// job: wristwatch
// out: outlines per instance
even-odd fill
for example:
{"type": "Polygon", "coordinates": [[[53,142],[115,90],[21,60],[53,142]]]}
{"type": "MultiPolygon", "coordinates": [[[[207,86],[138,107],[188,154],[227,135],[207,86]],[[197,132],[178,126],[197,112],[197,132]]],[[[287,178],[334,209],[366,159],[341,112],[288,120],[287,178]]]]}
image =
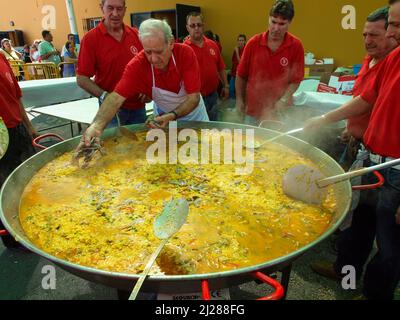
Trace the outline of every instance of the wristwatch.
{"type": "Polygon", "coordinates": [[[174,110],[170,112],[168,112],[174,114],[175,115],[175,119],[173,120],[177,120],[178,119],[178,115],[176,111],[174,110]]]}
{"type": "Polygon", "coordinates": [[[100,104],[104,104],[103,103],[105,99],[108,94],[107,90],[106,92],[105,90],[98,99],[99,99],[100,104]]]}

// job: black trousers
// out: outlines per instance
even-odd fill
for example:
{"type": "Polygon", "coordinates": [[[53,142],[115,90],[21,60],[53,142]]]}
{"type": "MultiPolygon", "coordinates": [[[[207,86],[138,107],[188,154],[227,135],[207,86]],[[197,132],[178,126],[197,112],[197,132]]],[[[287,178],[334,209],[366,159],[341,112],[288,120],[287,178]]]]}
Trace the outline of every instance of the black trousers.
{"type": "MultiPolygon", "coordinates": [[[[9,137],[9,146],[5,154],[1,160],[0,158],[0,188],[4,183],[8,176],[23,162],[30,157],[35,154],[35,149],[33,148],[31,138],[26,129],[22,123],[14,128],[8,129],[9,137]]],[[[10,236],[2,237],[3,242],[6,247],[15,247],[17,244],[14,239],[10,236]]],[[[0,229],[4,229],[3,225],[0,220],[0,229]]]]}
{"type": "MultiPolygon", "coordinates": [[[[350,265],[355,267],[358,277],[360,277],[371,253],[374,241],[376,239],[378,251],[366,267],[363,284],[363,293],[369,299],[388,300],[392,300],[394,296],[394,292],[400,280],[400,225],[396,225],[396,212],[400,204],[400,170],[391,169],[387,169],[380,172],[385,176],[385,185],[375,191],[363,192],[360,204],[354,213],[351,227],[345,230],[341,235],[338,242],[338,255],[335,265],[336,272],[340,274],[343,266],[350,265]]],[[[370,176],[363,180],[363,183],[370,183],[376,180],[370,176]]]]}

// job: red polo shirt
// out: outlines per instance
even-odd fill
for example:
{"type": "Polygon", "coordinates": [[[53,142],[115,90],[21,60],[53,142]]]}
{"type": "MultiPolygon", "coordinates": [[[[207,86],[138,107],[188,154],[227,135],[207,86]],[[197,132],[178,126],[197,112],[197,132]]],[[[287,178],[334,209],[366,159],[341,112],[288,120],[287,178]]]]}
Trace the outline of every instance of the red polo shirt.
{"type": "Polygon", "coordinates": [[[7,128],[13,128],[22,122],[22,117],[20,109],[20,105],[19,101],[22,96],[20,88],[17,82],[10,66],[6,58],[0,53],[0,115],[3,119],[5,123],[7,128]]]}
{"type": "MultiPolygon", "coordinates": [[[[191,48],[183,44],[175,43],[173,50],[173,55],[175,59],[176,67],[174,63],[172,57],[165,71],[154,68],[156,87],[162,89],[173,92],[179,93],[182,81],[188,94],[196,93],[200,92],[200,88],[201,84],[199,67],[196,56],[191,48]]],[[[128,64],[122,78],[116,87],[115,92],[124,97],[126,97],[142,93],[146,94],[148,97],[152,97],[153,80],[151,66],[143,50],[128,64]],[[140,77],[134,76],[139,74],[140,77]]]]}
{"type": "MultiPolygon", "coordinates": [[[[363,91],[375,81],[378,72],[382,64],[383,59],[380,61],[371,68],[370,69],[369,65],[372,60],[372,57],[366,56],[360,71],[357,76],[355,84],[353,90],[353,96],[356,97],[360,95],[363,91]]],[[[368,125],[371,113],[369,113],[357,117],[349,118],[347,126],[348,131],[351,135],[357,139],[361,140],[363,137],[368,125]]]]}
{"type": "Polygon", "coordinates": [[[225,70],[225,64],[221,55],[220,50],[215,42],[203,36],[204,44],[203,42],[203,47],[199,47],[195,44],[188,37],[183,43],[191,47],[194,51],[197,57],[200,68],[201,76],[201,93],[203,96],[207,96],[217,91],[220,81],[219,72],[225,70]]]}
{"type": "Polygon", "coordinates": [[[252,117],[261,118],[273,108],[275,104],[282,96],[290,84],[296,84],[301,82],[304,77],[304,49],[301,41],[290,33],[286,33],[284,41],[274,54],[268,46],[268,32],[266,32],[252,37],[246,45],[244,52],[239,65],[237,75],[247,80],[246,99],[246,113],[252,117]]]}
{"type": "MultiPolygon", "coordinates": [[[[110,92],[114,91],[115,87],[121,78],[126,66],[143,48],[138,36],[138,30],[134,28],[124,25],[124,34],[120,43],[108,33],[102,21],[98,26],[90,31],[83,37],[80,49],[77,70],[77,74],[89,77],[95,76],[94,82],[104,90],[110,92]]],[[[122,107],[133,110],[144,108],[144,104],[139,101],[137,96],[131,96],[122,107]]],[[[141,75],[135,75],[137,78],[141,75]]]]}
{"type": "Polygon", "coordinates": [[[364,136],[364,142],[368,149],[377,154],[388,157],[400,158],[400,66],[400,47],[398,47],[387,56],[377,74],[375,82],[366,88],[361,95],[362,99],[374,106],[372,112],[369,124],[364,136]]]}

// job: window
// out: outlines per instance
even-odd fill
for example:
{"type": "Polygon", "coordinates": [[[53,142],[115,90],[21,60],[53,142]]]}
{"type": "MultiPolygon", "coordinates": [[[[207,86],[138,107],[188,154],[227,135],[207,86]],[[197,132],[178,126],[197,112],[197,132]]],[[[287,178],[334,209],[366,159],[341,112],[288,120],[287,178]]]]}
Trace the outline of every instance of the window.
{"type": "Polygon", "coordinates": [[[93,29],[102,21],[102,17],[94,17],[96,18],[83,19],[83,28],[85,33],[93,29]]]}

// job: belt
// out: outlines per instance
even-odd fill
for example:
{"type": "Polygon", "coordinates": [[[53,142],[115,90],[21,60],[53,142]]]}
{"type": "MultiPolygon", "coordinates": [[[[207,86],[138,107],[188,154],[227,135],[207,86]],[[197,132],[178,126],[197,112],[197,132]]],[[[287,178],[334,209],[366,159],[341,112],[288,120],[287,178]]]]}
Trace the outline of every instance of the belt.
{"type": "MultiPolygon", "coordinates": [[[[369,155],[371,161],[377,164],[380,164],[394,160],[396,160],[396,158],[386,157],[381,156],[376,154],[370,153],[370,157],[369,155]]],[[[392,169],[400,170],[400,165],[398,165],[391,168],[394,168],[392,169]]]]}

